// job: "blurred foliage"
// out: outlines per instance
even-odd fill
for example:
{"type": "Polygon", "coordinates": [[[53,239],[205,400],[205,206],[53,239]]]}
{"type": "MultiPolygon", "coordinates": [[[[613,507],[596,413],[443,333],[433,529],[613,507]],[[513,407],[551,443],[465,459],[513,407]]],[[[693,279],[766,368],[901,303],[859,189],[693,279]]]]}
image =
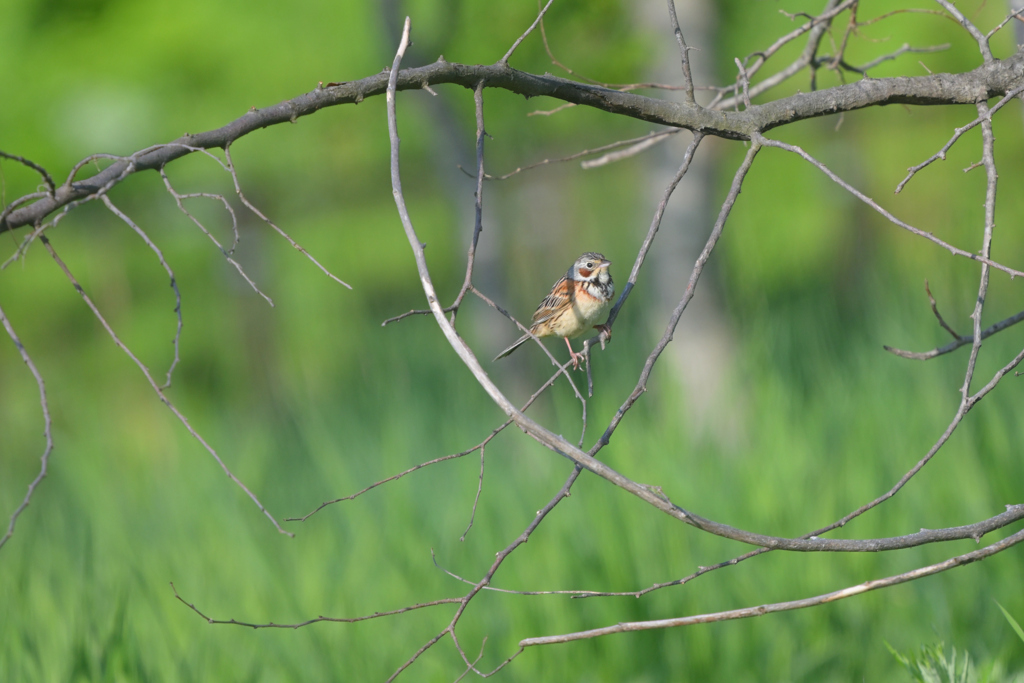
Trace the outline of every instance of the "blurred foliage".
{"type": "MultiPolygon", "coordinates": [[[[887,647],[896,659],[905,667],[912,678],[920,683],[1000,683],[1024,683],[1024,671],[1009,675],[1000,661],[994,661],[979,667],[972,662],[969,653],[962,652],[959,662],[956,648],[951,648],[949,658],[945,655],[944,643],[930,646],[922,646],[917,653],[904,654],[894,650],[887,642],[887,647]]],[[[1000,610],[1019,638],[1024,642],[1024,631],[1014,618],[999,604],[1000,610]]]]}
{"type": "MultiPolygon", "coordinates": [[[[466,592],[431,561],[474,581],[562,485],[570,465],[510,430],[487,446],[484,487],[474,526],[462,544],[479,474],[479,454],[423,470],[352,501],[327,508],[283,538],[169,414],[39,246],[0,275],[0,302],[47,381],[56,441],[51,470],[0,556],[0,680],[382,680],[451,618],[449,606],[356,624],[320,624],[293,631],[210,626],[174,599],[169,582],[211,617],[279,623],[370,613],[466,592]]],[[[479,443],[503,420],[425,317],[380,327],[381,320],[424,304],[390,193],[383,97],[241,138],[231,150],[248,197],[354,289],[338,288],[261,222],[241,211],[239,260],[277,304],[268,308],[178,210],[155,174],[139,174],[111,195],[161,247],[181,286],[185,330],[171,398],[278,519],[295,516],[410,466],[479,443]]],[[[927,277],[948,321],[967,332],[978,268],[892,226],[791,155],[767,149],[758,158],[698,296],[715,289],[734,345],[721,383],[734,429],[726,438],[691,419],[702,394],[688,392],[668,356],[601,458],[635,480],[660,484],[676,501],[706,516],[762,532],[794,536],[831,521],[887,490],[935,442],[955,410],[967,350],[922,364],[889,356],[882,343],[923,350],[945,342],[921,288],[927,277]]],[[[535,3],[263,1],[6,0],[0,25],[0,149],[32,158],[60,177],[86,153],[121,153],[214,127],[327,82],[362,78],[390,64],[401,16],[412,14],[415,46],[406,61],[494,62],[535,15],[535,3]]],[[[1018,547],[981,564],[816,609],[668,631],[637,633],[528,651],[497,680],[886,680],[898,671],[884,643],[906,652],[939,637],[978,658],[1021,669],[1024,652],[992,600],[1023,614],[1018,547]]],[[[556,164],[486,185],[479,285],[523,319],[577,253],[595,247],[611,257],[620,283],[650,221],[652,195],[668,181],[650,170],[660,151],[592,171],[556,164]]],[[[804,597],[920,566],[976,547],[965,541],[878,555],[769,555],[636,600],[480,595],[459,623],[463,643],[489,669],[513,651],[522,637],[804,597]]],[[[979,156],[977,129],[893,198],[904,169],[932,155],[975,109],[889,107],[799,123],[771,134],[806,149],[903,218],[969,250],[980,246],[984,172],[960,173],[979,156]]],[[[514,589],[636,590],[747,550],[683,526],[586,475],[537,533],[501,567],[495,584],[514,589]]],[[[1021,500],[1019,380],[1011,377],[966,419],[944,450],[894,499],[834,535],[870,538],[977,521],[1021,500]]],[[[398,97],[407,198],[443,299],[458,292],[472,220],[473,180],[457,168],[474,166],[472,95],[465,89],[443,86],[398,97]]],[[[51,232],[52,243],[125,341],[161,376],[170,361],[174,300],[163,271],[140,239],[99,206],[85,206],[51,232]]],[[[640,9],[620,0],[569,0],[554,5],[545,26],[557,58],[588,76],[613,83],[645,80],[655,59],[677,59],[668,29],[651,33],[640,9]]],[[[527,116],[557,105],[487,90],[487,169],[493,173],[644,133],[651,127],[577,107],[552,116],[527,116]]],[[[588,406],[589,444],[628,393],[668,313],[655,280],[641,278],[607,351],[595,354],[596,395],[588,406]]],[[[11,343],[0,342],[0,511],[13,511],[38,467],[42,424],[35,385],[11,343]]],[[[952,44],[951,50],[882,63],[872,77],[975,68],[978,50],[954,22],[930,14],[898,14],[851,39],[850,61],[863,63],[900,45],[952,44]]],[[[711,60],[723,83],[734,77],[732,58],[764,48],[794,24],[777,10],[815,11],[822,2],[716,2],[717,44],[692,58],[711,60]]],[[[995,117],[1001,187],[994,258],[1019,266],[1023,126],[1015,102],[995,117]]],[[[459,316],[462,333],[485,360],[516,335],[505,320],[471,298],[459,316]]],[[[522,401],[549,372],[535,349],[486,367],[522,401]]],[[[233,192],[229,177],[198,154],[167,167],[178,191],[233,192]]],[[[530,413],[570,439],[579,435],[579,406],[561,382],[530,413]]],[[[454,680],[462,662],[444,641],[407,672],[409,680],[454,680]]],[[[985,379],[1019,350],[1024,331],[1014,328],[985,342],[977,378],[985,379]]],[[[700,152],[715,159],[714,202],[723,197],[744,146],[708,141],[700,152]]],[[[1022,308],[1017,284],[995,274],[984,317],[988,325],[1022,308]]],[[[558,72],[534,35],[511,60],[516,69],[558,72]]],[[[16,164],[2,163],[4,201],[33,190],[39,179],[16,164]]],[[[1001,20],[1002,2],[975,2],[963,10],[982,27],[1001,20]]],[[[217,205],[190,203],[226,240],[230,224],[217,205]]],[[[861,19],[891,10],[889,3],[864,1],[861,19]]],[[[993,41],[1001,57],[1013,50],[1008,29],[993,41]]],[[[810,87],[802,75],[771,96],[810,87]]],[[[820,71],[819,88],[839,83],[832,73],[820,71]]],[[[774,59],[783,64],[801,49],[795,44],[774,59]]],[[[711,221],[692,228],[702,243],[711,221]]]]}

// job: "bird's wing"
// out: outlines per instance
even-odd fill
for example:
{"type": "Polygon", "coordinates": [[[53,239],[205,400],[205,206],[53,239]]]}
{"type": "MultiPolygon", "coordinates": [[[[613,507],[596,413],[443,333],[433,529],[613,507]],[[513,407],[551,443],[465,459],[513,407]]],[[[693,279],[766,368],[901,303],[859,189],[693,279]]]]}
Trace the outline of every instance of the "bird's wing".
{"type": "Polygon", "coordinates": [[[533,315],[531,323],[535,326],[551,319],[555,314],[571,305],[573,297],[573,291],[567,278],[563,276],[553,287],[551,291],[540,304],[533,315]]]}

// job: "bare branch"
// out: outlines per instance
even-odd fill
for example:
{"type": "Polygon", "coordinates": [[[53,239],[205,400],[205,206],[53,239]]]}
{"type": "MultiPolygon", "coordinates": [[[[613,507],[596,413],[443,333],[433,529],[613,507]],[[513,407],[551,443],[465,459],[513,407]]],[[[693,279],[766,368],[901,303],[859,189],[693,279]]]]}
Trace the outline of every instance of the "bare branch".
{"type": "MultiPolygon", "coordinates": [[[[982,243],[981,256],[987,259],[990,255],[995,222],[995,207],[998,176],[993,155],[994,140],[991,117],[986,102],[977,102],[977,107],[982,129],[982,159],[986,172],[985,220],[982,243]]],[[[970,395],[970,386],[973,378],[977,357],[983,341],[981,323],[982,315],[989,284],[989,266],[982,262],[979,287],[974,310],[971,316],[974,330],[971,351],[961,391],[963,404],[969,403],[970,395]]]]}
{"type": "Polygon", "coordinates": [[[42,178],[48,189],[47,194],[52,198],[57,190],[55,184],[49,173],[41,166],[24,157],[7,153],[0,150],[0,157],[12,160],[22,164],[36,171],[42,178]]]}
{"type": "Polygon", "coordinates": [[[101,199],[107,208],[140,236],[146,244],[155,254],[170,279],[170,285],[174,292],[176,301],[174,310],[177,320],[176,333],[172,341],[174,352],[172,362],[166,373],[166,381],[159,389],[168,389],[171,385],[173,372],[180,360],[180,340],[183,324],[181,305],[181,297],[174,273],[166,261],[160,249],[134,221],[124,213],[110,200],[109,195],[103,195],[101,199]]]}
{"type": "MultiPolygon", "coordinates": [[[[483,79],[486,87],[497,87],[530,97],[547,96],[642,120],[731,139],[748,140],[753,133],[806,119],[883,104],[973,104],[981,99],[1003,95],[1024,83],[1024,51],[1020,50],[1006,60],[994,60],[966,73],[864,80],[814,92],[797,94],[739,112],[713,110],[580,83],[549,75],[542,76],[520,72],[501,63],[489,66],[456,64],[441,60],[426,66],[404,70],[395,90],[418,89],[448,82],[474,89],[483,79]]],[[[37,223],[56,210],[113,186],[135,171],[156,169],[189,153],[189,148],[222,148],[246,134],[271,125],[288,122],[330,106],[356,102],[385,92],[389,74],[383,73],[356,81],[326,86],[261,110],[254,109],[220,129],[182,137],[169,144],[146,148],[127,159],[123,158],[90,178],[58,186],[55,198],[44,198],[10,213],[0,225],[0,232],[37,223]]],[[[751,98],[760,92],[757,85],[751,88],[751,98]]]]}
{"type": "Polygon", "coordinates": [[[149,370],[119,338],[94,303],[74,277],[66,265],[58,256],[47,237],[41,234],[39,238],[43,243],[54,260],[61,269],[114,342],[139,368],[158,397],[172,412],[188,431],[212,456],[224,472],[256,505],[259,509],[273,524],[280,533],[290,536],[295,535],[280,527],[277,521],[258,499],[230,470],[217,453],[190,424],[188,420],[169,399],[153,378],[149,370]]]}
{"type": "Polygon", "coordinates": [[[519,644],[521,649],[526,647],[568,642],[625,632],[666,628],[754,617],[776,612],[807,608],[836,601],[871,591],[923,578],[990,557],[1024,540],[1024,529],[985,548],[951,558],[945,561],[886,578],[866,582],[829,593],[799,600],[761,605],[760,606],[694,616],[652,621],[619,623],[613,626],[568,634],[524,639],[519,644]]]}
{"type": "Polygon", "coordinates": [[[738,80],[740,81],[742,96],[742,101],[746,109],[750,109],[751,103],[749,89],[749,78],[742,64],[737,57],[734,61],[738,70],[738,80]]]}
{"type": "MultiPolygon", "coordinates": [[[[482,490],[485,468],[485,447],[480,447],[480,467],[478,485],[471,512],[471,516],[468,524],[465,530],[459,539],[460,541],[464,541],[472,527],[474,522],[480,497],[482,490]]],[[[509,424],[509,421],[504,424],[509,424]]]]}
{"type": "Polygon", "coordinates": [[[1007,273],[1012,277],[1024,276],[1024,272],[1008,267],[990,260],[985,254],[980,255],[957,248],[932,234],[910,225],[895,216],[841,178],[822,163],[797,146],[765,138],[759,134],[755,133],[754,138],[765,146],[775,147],[797,154],[815,166],[835,182],[894,224],[918,236],[926,239],[947,250],[952,254],[970,259],[1007,273]]]}
{"type": "Polygon", "coordinates": [[[605,154],[595,159],[582,161],[580,165],[582,169],[587,170],[604,166],[635,156],[666,140],[671,135],[682,129],[677,129],[672,131],[647,136],[641,141],[633,144],[626,148],[605,154]]]}
{"type": "Polygon", "coordinates": [[[981,33],[979,29],[949,0],[936,0],[936,2],[952,15],[963,28],[974,38],[985,61],[990,62],[994,61],[988,41],[988,37],[981,33]]]}
{"type": "Polygon", "coordinates": [[[687,101],[692,104],[696,104],[694,93],[694,89],[689,58],[688,53],[689,49],[686,44],[679,23],[676,13],[676,9],[674,0],[667,0],[670,24],[677,42],[679,46],[685,85],[684,93],[687,101]]]}
{"type": "Polygon", "coordinates": [[[866,76],[868,71],[885,62],[894,60],[903,55],[909,53],[933,53],[947,50],[952,46],[948,43],[938,45],[919,48],[912,47],[905,42],[902,46],[893,52],[876,58],[860,66],[851,65],[843,61],[839,61],[837,65],[846,70],[866,76]]]}
{"type": "Polygon", "coordinates": [[[539,13],[537,17],[531,25],[514,43],[498,63],[501,65],[507,65],[508,60],[514,52],[523,41],[538,25],[542,21],[543,17],[551,5],[554,0],[548,0],[547,4],[544,7],[539,13]]]}
{"type": "Polygon", "coordinates": [[[494,437],[513,422],[508,420],[493,431],[484,441],[469,449],[456,453],[447,455],[424,462],[418,464],[399,473],[377,481],[350,495],[324,502],[316,508],[302,517],[294,518],[286,518],[285,521],[296,521],[303,522],[327,506],[357,498],[370,491],[386,483],[402,478],[407,475],[429,466],[450,460],[460,458],[484,448],[494,437]]]}
{"type": "MultiPolygon", "coordinates": [[[[955,129],[955,133],[940,151],[930,157],[923,162],[908,169],[908,174],[897,186],[895,193],[898,194],[916,173],[937,160],[944,160],[948,151],[963,134],[981,123],[982,118],[978,117],[966,125],[955,129]]],[[[989,117],[1024,91],[1024,85],[1011,90],[987,112],[989,117]]]]}
{"type": "Polygon", "coordinates": [[[44,421],[44,429],[45,447],[40,459],[40,471],[29,485],[26,493],[21,503],[11,515],[6,533],[0,540],[0,550],[13,535],[17,521],[22,512],[27,508],[36,489],[47,474],[49,457],[53,449],[52,422],[43,378],[2,309],[0,307],[0,321],[35,380],[38,388],[42,413],[44,421]]]}
{"type": "MultiPolygon", "coordinates": [[[[960,337],[955,341],[927,352],[911,352],[887,346],[882,346],[885,350],[898,356],[910,359],[927,360],[948,353],[973,342],[973,335],[960,337]]],[[[982,331],[982,339],[986,338],[1024,320],[1024,309],[1022,311],[991,326],[982,331]]]]}
{"type": "MultiPolygon", "coordinates": [[[[969,539],[979,542],[985,535],[1024,519],[1024,504],[1006,505],[1006,511],[990,518],[970,525],[933,530],[923,529],[919,532],[898,537],[870,539],[871,547],[865,547],[854,552],[880,552],[911,548],[923,545],[969,539]]],[[[652,591],[671,586],[681,585],[714,568],[735,565],[746,556],[711,567],[701,567],[697,573],[681,579],[659,584],[637,591],[611,592],[580,590],[521,591],[489,586],[485,590],[496,592],[528,596],[551,595],[568,595],[574,598],[607,597],[640,597],[652,591]]],[[[435,558],[434,564],[447,574],[458,581],[472,585],[472,582],[438,565],[435,558]]],[[[843,551],[837,548],[822,548],[826,551],[843,551]]],[[[825,540],[807,536],[807,540],[825,540]]],[[[760,548],[757,552],[762,553],[770,549],[760,548]]]]}
{"type": "Polygon", "coordinates": [[[853,519],[874,508],[892,497],[924,467],[945,444],[968,412],[986,395],[997,386],[1006,373],[1018,366],[1024,359],[1024,349],[1015,358],[994,374],[991,380],[975,394],[962,399],[955,414],[943,433],[924,456],[887,492],[833,523],[812,533],[814,536],[819,535],[843,526],[853,519]]]}
{"type": "MultiPolygon", "coordinates": [[[[525,166],[519,167],[508,173],[498,176],[485,176],[489,180],[505,180],[522,172],[545,165],[570,161],[597,153],[620,148],[628,145],[630,150],[634,150],[626,156],[632,156],[639,151],[649,148],[653,144],[683,131],[685,129],[673,129],[652,132],[640,137],[618,141],[601,146],[587,149],[570,155],[554,159],[548,158],[525,166]]],[[[612,159],[607,159],[612,155],[605,155],[597,159],[581,162],[581,168],[587,169],[603,165],[626,157],[623,156],[612,159]]]]}
{"type": "Polygon", "coordinates": [[[467,266],[463,284],[456,299],[450,307],[452,324],[454,325],[457,312],[466,293],[472,287],[472,278],[475,261],[476,250],[482,228],[482,199],[485,174],[484,165],[484,141],[487,134],[484,125],[483,102],[483,81],[474,89],[474,98],[476,122],[476,143],[477,167],[474,210],[474,228],[469,248],[467,254],[467,266]]]}
{"type": "Polygon", "coordinates": [[[342,623],[353,623],[410,612],[425,608],[448,604],[455,604],[460,602],[461,598],[446,598],[407,606],[402,608],[355,617],[330,617],[320,616],[300,622],[287,624],[280,624],[272,622],[262,623],[253,623],[230,619],[225,620],[209,617],[196,607],[194,603],[187,602],[177,591],[172,581],[170,585],[176,599],[189,608],[210,624],[233,625],[254,629],[298,629],[312,624],[325,622],[342,623]]]}
{"type": "Polygon", "coordinates": [[[986,41],[999,31],[1008,23],[1014,19],[1024,22],[1024,7],[1015,10],[1008,14],[1006,18],[985,35],[986,41]]]}
{"type": "MultiPolygon", "coordinates": [[[[669,322],[661,339],[647,359],[636,386],[626,401],[622,404],[593,449],[592,454],[609,443],[611,437],[626,413],[646,390],[646,385],[654,365],[672,338],[677,324],[694,293],[696,285],[707,262],[724,229],[726,220],[739,195],[742,184],[761,146],[755,142],[751,146],[742,163],[735,174],[729,191],[706,243],[694,266],[682,298],[670,317],[669,322]]],[[[695,135],[682,165],[667,189],[657,210],[646,240],[635,263],[628,282],[610,314],[607,324],[610,328],[629,294],[660,224],[667,203],[676,186],[686,172],[701,137],[695,135]]]]}
{"type": "MultiPolygon", "coordinates": [[[[175,200],[179,210],[195,224],[216,246],[244,280],[258,294],[273,308],[275,303],[269,296],[262,292],[237,261],[233,258],[232,254],[239,240],[237,218],[233,208],[224,196],[219,194],[201,193],[180,194],[174,189],[164,168],[160,168],[159,172],[164,181],[165,187],[175,200]],[[234,240],[231,249],[225,249],[204,224],[186,209],[182,200],[192,198],[207,198],[221,202],[231,217],[234,240]]],[[[201,150],[205,153],[210,154],[205,150],[201,150]]]]}
{"type": "Polygon", "coordinates": [[[930,291],[929,285],[927,280],[925,280],[925,290],[929,300],[931,308],[941,327],[951,334],[955,340],[960,340],[962,337],[947,324],[941,315],[938,310],[936,301],[930,291]]]}
{"type": "MultiPolygon", "coordinates": [[[[756,62],[746,67],[748,78],[752,78],[772,55],[790,42],[804,34],[808,34],[808,40],[800,56],[788,66],[752,87],[748,96],[754,97],[774,87],[795,75],[811,64],[822,39],[825,35],[833,18],[856,4],[860,0],[827,0],[825,7],[819,17],[810,17],[807,23],[776,40],[769,48],[762,52],[755,53],[743,61],[748,62],[752,57],[756,57],[756,62]]],[[[738,93],[736,84],[719,89],[719,93],[707,107],[727,110],[736,107],[739,100],[737,95],[723,100],[727,92],[738,93]]]]}
{"type": "Polygon", "coordinates": [[[338,278],[318,261],[284,231],[253,205],[244,195],[230,154],[230,142],[223,147],[227,162],[227,166],[233,180],[237,196],[246,207],[255,215],[274,229],[280,235],[286,239],[290,245],[301,253],[319,269],[331,279],[351,290],[351,286],[338,278]]]}

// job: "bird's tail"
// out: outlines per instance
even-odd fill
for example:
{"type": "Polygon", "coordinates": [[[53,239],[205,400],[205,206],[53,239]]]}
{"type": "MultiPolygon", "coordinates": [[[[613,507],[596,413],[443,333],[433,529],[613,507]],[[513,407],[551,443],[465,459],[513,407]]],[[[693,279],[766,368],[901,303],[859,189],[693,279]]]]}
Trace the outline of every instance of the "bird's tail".
{"type": "Polygon", "coordinates": [[[525,342],[530,339],[530,335],[524,335],[511,345],[499,354],[492,360],[496,361],[510,354],[525,342]]]}

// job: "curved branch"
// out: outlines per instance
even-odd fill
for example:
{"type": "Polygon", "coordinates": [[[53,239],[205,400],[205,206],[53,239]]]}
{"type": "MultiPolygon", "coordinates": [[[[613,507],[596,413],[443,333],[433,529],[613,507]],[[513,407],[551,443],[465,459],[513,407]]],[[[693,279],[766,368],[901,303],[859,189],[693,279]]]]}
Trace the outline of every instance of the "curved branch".
{"type": "Polygon", "coordinates": [[[6,533],[0,539],[0,549],[13,535],[17,521],[22,512],[27,508],[36,489],[47,474],[49,458],[53,450],[52,421],[43,377],[29,355],[10,322],[0,307],[0,322],[17,348],[20,355],[37,383],[44,423],[44,430],[45,446],[40,461],[40,468],[39,472],[29,485],[26,493],[21,503],[11,515],[6,533]]]}
{"type": "MultiPolygon", "coordinates": [[[[969,539],[979,542],[984,535],[1009,525],[1024,518],[1024,505],[1008,505],[1005,512],[975,524],[934,530],[923,529],[919,532],[898,537],[871,539],[878,546],[864,550],[874,552],[909,548],[933,543],[969,539]]],[[[638,597],[652,590],[652,587],[638,591],[616,592],[607,592],[572,589],[537,591],[525,591],[486,586],[488,591],[530,596],[551,595],[568,595],[574,598],[627,596],[638,597]]],[[[466,579],[439,565],[435,559],[434,564],[445,573],[455,579],[464,583],[475,585],[472,581],[466,579]]],[[[677,580],[661,584],[656,584],[657,588],[680,584],[687,582],[677,580]]]]}
{"type": "MultiPolygon", "coordinates": [[[[389,91],[389,130],[392,141],[391,152],[391,173],[394,198],[401,222],[412,250],[428,305],[439,327],[453,349],[495,403],[526,433],[543,445],[641,499],[676,519],[718,536],[767,548],[797,551],[870,551],[878,548],[879,540],[796,539],[781,538],[750,532],[700,517],[673,503],[660,489],[635,482],[542,426],[518,410],[493,382],[483,369],[475,355],[448,320],[439,302],[425,258],[424,247],[415,230],[402,191],[399,155],[400,140],[393,108],[393,91],[389,91]]],[[[648,374],[657,357],[671,339],[674,326],[690,298],[701,270],[722,231],[729,213],[739,194],[742,182],[760,146],[756,139],[737,174],[708,242],[694,270],[686,294],[674,313],[669,328],[644,369],[648,374]]],[[[643,391],[645,383],[643,379],[595,447],[595,451],[605,444],[624,413],[643,391]]]]}
{"type": "MultiPolygon", "coordinates": [[[[482,80],[485,87],[497,87],[528,97],[547,96],[570,103],[593,107],[610,113],[730,139],[748,140],[753,134],[798,121],[873,106],[898,103],[915,105],[974,104],[1024,85],[1024,49],[1007,59],[990,61],[969,72],[954,74],[943,73],[926,76],[869,79],[814,92],[800,93],[737,112],[706,109],[694,104],[673,102],[577,82],[555,76],[526,73],[504,65],[466,65],[439,60],[430,65],[403,70],[396,80],[395,90],[419,89],[439,84],[456,84],[474,90],[482,80]]],[[[54,194],[10,213],[0,225],[0,232],[39,222],[47,215],[77,199],[86,197],[134,172],[154,169],[192,152],[191,148],[223,148],[238,138],[262,128],[299,119],[326,107],[362,102],[365,98],[385,94],[390,73],[386,71],[357,81],[317,86],[313,91],[260,110],[255,108],[220,129],[188,135],[117,161],[93,177],[59,186],[54,194]]]]}

